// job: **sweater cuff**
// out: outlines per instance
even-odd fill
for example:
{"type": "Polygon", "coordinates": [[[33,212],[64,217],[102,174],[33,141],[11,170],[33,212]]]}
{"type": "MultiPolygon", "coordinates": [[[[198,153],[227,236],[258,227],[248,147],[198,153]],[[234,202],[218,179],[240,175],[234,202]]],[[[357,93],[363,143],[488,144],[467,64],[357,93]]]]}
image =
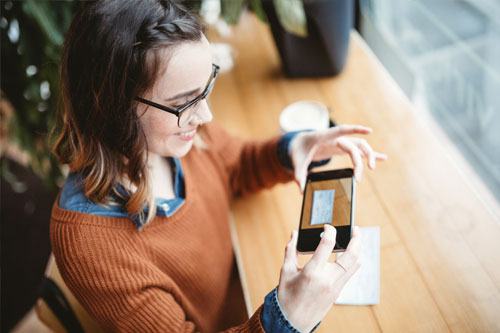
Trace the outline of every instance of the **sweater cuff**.
{"type": "MultiPolygon", "coordinates": [[[[278,300],[277,291],[277,287],[270,292],[266,295],[264,303],[261,314],[262,325],[266,333],[271,333],[279,332],[286,333],[300,333],[288,320],[281,307],[278,300]]],[[[320,322],[310,331],[314,332],[319,326],[321,322],[320,322]]]]}

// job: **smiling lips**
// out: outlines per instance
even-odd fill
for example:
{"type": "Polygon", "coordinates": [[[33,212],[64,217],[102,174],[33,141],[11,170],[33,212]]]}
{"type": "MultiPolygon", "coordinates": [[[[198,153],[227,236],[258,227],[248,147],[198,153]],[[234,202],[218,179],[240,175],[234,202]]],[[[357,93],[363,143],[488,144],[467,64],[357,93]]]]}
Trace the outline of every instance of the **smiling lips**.
{"type": "Polygon", "coordinates": [[[194,137],[196,133],[196,128],[193,129],[189,131],[180,132],[175,134],[175,135],[179,136],[180,139],[184,141],[189,141],[193,140],[194,137]]]}

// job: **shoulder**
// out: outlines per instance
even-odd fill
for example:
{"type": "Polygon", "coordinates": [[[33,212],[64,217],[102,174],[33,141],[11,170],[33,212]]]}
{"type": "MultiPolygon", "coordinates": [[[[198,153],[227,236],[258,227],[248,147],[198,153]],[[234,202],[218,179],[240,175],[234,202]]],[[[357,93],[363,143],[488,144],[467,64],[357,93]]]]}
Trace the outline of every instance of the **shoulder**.
{"type": "Polygon", "coordinates": [[[71,211],[90,214],[101,215],[106,216],[125,217],[127,216],[122,206],[115,205],[109,207],[95,203],[85,196],[83,188],[83,180],[80,174],[73,172],[68,175],[61,191],[58,204],[60,208],[71,211]]]}
{"type": "Polygon", "coordinates": [[[96,258],[102,259],[102,255],[111,256],[117,258],[124,254],[120,249],[133,248],[132,238],[136,229],[129,219],[110,217],[113,210],[95,203],[84,195],[82,179],[78,174],[71,173],[67,178],[57,198],[57,205],[54,204],[51,215],[50,230],[50,237],[53,254],[61,268],[71,265],[92,266],[99,264],[96,258]]]}
{"type": "Polygon", "coordinates": [[[91,203],[93,203],[83,194],[83,186],[82,179],[80,175],[72,172],[68,176],[61,190],[61,193],[59,199],[59,206],[64,209],[76,211],[81,212],[87,212],[91,203]]]}

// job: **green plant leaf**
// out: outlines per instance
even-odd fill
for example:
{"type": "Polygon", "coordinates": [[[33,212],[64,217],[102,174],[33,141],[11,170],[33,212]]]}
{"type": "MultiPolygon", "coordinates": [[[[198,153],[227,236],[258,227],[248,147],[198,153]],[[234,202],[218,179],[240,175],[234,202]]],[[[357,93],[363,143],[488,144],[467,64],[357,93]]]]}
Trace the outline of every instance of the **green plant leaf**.
{"type": "Polygon", "coordinates": [[[51,12],[50,3],[41,1],[27,0],[23,6],[24,11],[33,17],[40,26],[46,35],[49,40],[57,45],[62,45],[63,41],[63,36],[57,27],[55,18],[52,11],[51,12]]]}
{"type": "Polygon", "coordinates": [[[302,0],[273,0],[274,5],[276,10],[277,16],[280,22],[284,29],[293,34],[297,35],[301,37],[306,37],[308,33],[305,13],[302,0]]]}
{"type": "Polygon", "coordinates": [[[250,0],[249,4],[250,6],[250,8],[253,12],[262,22],[267,23],[268,23],[267,15],[266,15],[262,5],[262,1],[260,0],[250,0]]]}
{"type": "Polygon", "coordinates": [[[221,14],[225,21],[230,24],[236,24],[238,21],[240,17],[241,13],[246,6],[246,1],[244,0],[221,0],[221,14]]]}
{"type": "Polygon", "coordinates": [[[51,153],[47,135],[56,121],[56,108],[59,95],[58,90],[60,53],[64,34],[68,27],[79,3],[74,1],[39,1],[28,0],[24,1],[13,1],[11,10],[1,12],[8,22],[14,19],[18,20],[20,33],[18,42],[13,43],[9,40],[6,29],[2,29],[1,34],[2,56],[2,96],[12,104],[14,111],[10,120],[7,133],[9,142],[17,145],[30,156],[31,161],[29,166],[48,186],[53,187],[59,184],[63,174],[57,158],[51,153]],[[51,96],[46,100],[42,100],[40,94],[40,84],[44,81],[48,81],[51,88],[51,96]],[[36,74],[32,76],[26,75],[26,68],[31,65],[36,66],[38,70],[36,74]],[[39,103],[45,104],[45,111],[39,112],[38,107],[39,103]],[[30,97],[29,101],[25,99],[24,92],[30,97]]]}

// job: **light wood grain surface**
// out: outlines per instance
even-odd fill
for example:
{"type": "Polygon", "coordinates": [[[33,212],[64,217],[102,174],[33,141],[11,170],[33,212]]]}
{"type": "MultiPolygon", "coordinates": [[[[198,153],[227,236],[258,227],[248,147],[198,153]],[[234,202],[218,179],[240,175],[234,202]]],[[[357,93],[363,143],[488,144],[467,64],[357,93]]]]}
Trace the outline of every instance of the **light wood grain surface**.
{"type": "MultiPolygon", "coordinates": [[[[244,14],[231,36],[222,39],[209,32],[209,40],[229,42],[235,48],[235,66],[232,71],[221,75],[211,98],[211,105],[216,120],[234,134],[248,138],[266,138],[279,133],[278,117],[281,110],[291,102],[304,99],[320,101],[333,109],[331,116],[339,123],[355,123],[370,126],[374,131],[367,138],[374,148],[390,155],[387,162],[379,164],[375,172],[365,169],[364,178],[358,185],[356,223],[361,226],[381,226],[381,296],[379,306],[334,306],[322,323],[318,332],[440,332],[444,331],[467,332],[500,332],[500,208],[496,201],[432,119],[412,105],[359,36],[353,31],[346,68],[339,77],[316,79],[288,79],[281,74],[279,58],[268,27],[249,14],[244,14]]],[[[233,239],[249,313],[253,313],[262,302],[265,295],[278,284],[285,246],[292,230],[298,227],[302,199],[296,184],[290,183],[239,200],[233,204],[233,239]]],[[[348,167],[348,158],[334,158],[328,168],[348,167]]],[[[304,263],[310,258],[304,255],[299,262],[304,263]]]]}

